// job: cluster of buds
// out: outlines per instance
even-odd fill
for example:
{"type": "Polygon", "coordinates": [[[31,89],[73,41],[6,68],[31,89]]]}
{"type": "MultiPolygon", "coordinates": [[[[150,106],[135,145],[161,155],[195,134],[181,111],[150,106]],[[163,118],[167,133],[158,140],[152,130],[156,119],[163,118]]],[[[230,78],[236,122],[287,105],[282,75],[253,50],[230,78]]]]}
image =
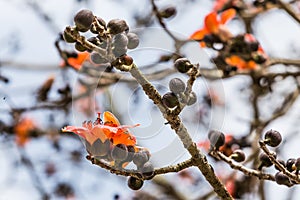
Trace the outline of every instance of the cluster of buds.
{"type": "MultiPolygon", "coordinates": [[[[224,153],[224,154],[237,162],[242,162],[244,161],[246,157],[244,152],[241,149],[237,148],[233,150],[230,147],[230,151],[226,151],[227,145],[226,143],[230,143],[230,141],[226,141],[226,137],[224,133],[220,131],[215,130],[211,130],[208,134],[208,138],[210,142],[210,149],[214,151],[220,151],[224,153]]],[[[236,145],[237,147],[237,144],[236,145]]]]}
{"type": "MultiPolygon", "coordinates": [[[[271,147],[276,147],[282,142],[282,138],[280,133],[278,131],[274,130],[271,129],[265,133],[263,142],[267,145],[271,147]]],[[[273,164],[267,154],[263,153],[261,153],[259,157],[260,163],[259,167],[257,168],[260,170],[264,167],[269,167],[273,165],[273,164]]],[[[275,152],[271,154],[275,155],[274,156],[276,159],[276,154],[275,152]]],[[[283,162],[280,163],[284,164],[283,162]]]]}
{"type": "Polygon", "coordinates": [[[64,41],[71,43],[75,43],[75,47],[78,51],[82,52],[86,51],[90,53],[90,58],[92,62],[96,65],[103,65],[107,67],[111,66],[117,60],[119,64],[132,65],[132,60],[126,54],[128,49],[132,49],[136,48],[139,44],[139,37],[134,33],[129,31],[129,27],[125,20],[119,19],[114,19],[110,20],[107,24],[102,18],[96,16],[89,10],[84,9],[80,11],[75,15],[74,20],[75,26],[71,27],[67,26],[63,34],[64,41]],[[94,36],[87,38],[79,34],[81,33],[90,31],[94,36]]]}
{"type": "MultiPolygon", "coordinates": [[[[152,176],[154,172],[154,168],[151,162],[149,161],[150,157],[150,153],[147,149],[143,147],[137,146],[136,142],[136,138],[130,133],[128,129],[139,125],[130,126],[126,125],[121,125],[115,116],[111,112],[106,111],[103,115],[103,121],[100,117],[100,113],[98,113],[98,116],[94,122],[88,121],[83,122],[83,126],[81,127],[68,126],[62,129],[63,132],[72,132],[82,137],[85,143],[86,149],[89,154],[88,156],[91,158],[104,161],[108,163],[115,168],[120,170],[124,168],[131,162],[132,162],[136,165],[136,169],[142,174],[145,179],[152,176]]],[[[130,186],[130,188],[140,189],[136,186],[130,186]]],[[[133,182],[136,183],[136,181],[132,181],[133,177],[131,177],[129,182],[133,182]]],[[[141,182],[142,180],[137,181],[141,182]]]]}
{"type": "MultiPolygon", "coordinates": [[[[285,168],[287,172],[293,173],[298,176],[300,168],[300,158],[294,159],[296,158],[290,158],[286,161],[279,159],[276,158],[276,153],[272,152],[271,153],[273,156],[281,166],[281,167],[285,168]]],[[[271,147],[275,147],[279,146],[282,141],[282,137],[280,133],[278,131],[274,130],[270,130],[265,133],[264,139],[262,142],[266,145],[270,146],[271,147]]],[[[275,174],[275,180],[277,184],[282,185],[291,186],[296,183],[277,166],[275,166],[275,169],[279,171],[275,174]]],[[[258,169],[262,169],[262,167],[269,167],[273,165],[273,164],[268,154],[264,153],[262,153],[259,158],[261,162],[258,168],[258,169]]]]}
{"type": "Polygon", "coordinates": [[[174,78],[169,81],[169,86],[170,92],[165,93],[162,98],[162,101],[164,105],[168,108],[173,109],[180,105],[181,104],[190,106],[197,102],[197,97],[195,92],[192,92],[187,95],[186,96],[185,90],[186,92],[186,84],[179,78],[174,78]]]}

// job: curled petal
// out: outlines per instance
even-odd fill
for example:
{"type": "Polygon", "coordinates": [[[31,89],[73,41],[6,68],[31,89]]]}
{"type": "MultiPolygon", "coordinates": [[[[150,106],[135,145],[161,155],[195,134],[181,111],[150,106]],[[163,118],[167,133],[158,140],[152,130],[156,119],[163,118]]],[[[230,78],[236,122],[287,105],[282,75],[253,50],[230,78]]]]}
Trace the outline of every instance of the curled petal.
{"type": "Polygon", "coordinates": [[[93,142],[98,138],[92,134],[90,130],[84,127],[67,126],[62,129],[62,132],[72,132],[78,135],[86,140],[91,144],[95,143],[93,142]]]}
{"type": "Polygon", "coordinates": [[[126,131],[119,129],[119,131],[115,134],[114,135],[112,139],[113,139],[113,144],[117,145],[118,144],[124,144],[128,146],[129,145],[133,145],[133,147],[136,143],[136,138],[131,134],[127,131],[126,131]]]}
{"type": "Polygon", "coordinates": [[[201,29],[199,30],[198,30],[191,35],[190,38],[190,39],[197,40],[202,40],[207,33],[208,35],[208,31],[205,29],[201,29]]]}
{"type": "Polygon", "coordinates": [[[218,32],[219,27],[219,23],[217,19],[217,14],[216,12],[212,12],[208,14],[205,18],[205,26],[209,33],[217,34],[218,32]]]}
{"type": "Polygon", "coordinates": [[[111,112],[107,111],[103,113],[103,118],[104,124],[111,124],[119,126],[120,124],[120,122],[118,120],[111,112]]]}
{"type": "Polygon", "coordinates": [[[85,138],[85,136],[89,130],[87,128],[83,127],[69,126],[67,126],[63,128],[62,131],[63,132],[72,132],[84,138],[85,138]]]}
{"type": "Polygon", "coordinates": [[[133,128],[139,126],[140,126],[140,124],[136,124],[134,125],[122,125],[117,127],[123,129],[133,128]]]}
{"type": "Polygon", "coordinates": [[[231,9],[225,10],[220,16],[220,23],[223,24],[224,24],[235,17],[236,13],[236,10],[232,8],[231,9]]]}
{"type": "Polygon", "coordinates": [[[118,127],[114,127],[113,125],[113,127],[108,125],[95,125],[94,128],[97,127],[100,129],[102,129],[104,132],[108,131],[116,133],[118,131],[118,127]]]}

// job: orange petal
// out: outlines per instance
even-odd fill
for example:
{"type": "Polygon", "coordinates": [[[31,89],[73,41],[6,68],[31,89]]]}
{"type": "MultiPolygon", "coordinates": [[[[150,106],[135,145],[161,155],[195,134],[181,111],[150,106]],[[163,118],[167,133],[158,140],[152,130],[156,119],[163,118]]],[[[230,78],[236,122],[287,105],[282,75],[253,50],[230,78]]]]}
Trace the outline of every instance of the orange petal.
{"type": "Polygon", "coordinates": [[[198,30],[191,35],[190,38],[190,39],[197,40],[202,40],[207,33],[207,31],[204,27],[203,29],[198,30]]]}
{"type": "Polygon", "coordinates": [[[226,63],[232,66],[236,66],[241,64],[245,62],[245,61],[238,56],[234,55],[231,56],[226,58],[225,61],[226,63]]]}
{"type": "Polygon", "coordinates": [[[100,139],[104,144],[105,140],[107,140],[108,137],[107,136],[105,133],[104,129],[98,126],[95,126],[91,131],[94,136],[98,139],[100,139]]]}
{"type": "Polygon", "coordinates": [[[72,132],[80,136],[86,140],[91,144],[95,143],[93,142],[98,138],[92,134],[91,133],[88,128],[83,127],[67,126],[62,129],[62,132],[72,132]]]}
{"type": "Polygon", "coordinates": [[[113,124],[119,126],[120,126],[120,122],[118,120],[111,112],[107,111],[103,113],[103,118],[104,124],[113,124]]]}
{"type": "Polygon", "coordinates": [[[218,32],[219,24],[218,20],[217,19],[217,14],[216,12],[212,12],[208,14],[205,18],[205,26],[209,34],[210,33],[216,34],[218,32]]]}
{"type": "Polygon", "coordinates": [[[227,10],[226,10],[221,14],[220,19],[221,17],[220,22],[222,24],[224,24],[228,21],[235,17],[236,13],[236,10],[232,8],[227,10]]]}
{"type": "Polygon", "coordinates": [[[67,60],[70,66],[72,66],[74,69],[79,70],[81,67],[83,63],[87,58],[88,60],[89,54],[88,52],[79,52],[77,57],[76,58],[72,57],[68,58],[67,60]]]}
{"type": "Polygon", "coordinates": [[[251,67],[257,67],[252,65],[254,64],[251,61],[247,62],[246,62],[241,58],[239,56],[233,55],[234,56],[230,56],[230,57],[225,59],[225,62],[230,65],[233,66],[237,67],[239,69],[255,69],[251,67]]]}
{"type": "Polygon", "coordinates": [[[113,144],[117,145],[118,144],[133,145],[133,147],[136,143],[136,138],[131,134],[127,131],[124,131],[120,129],[114,136],[112,139],[113,139],[113,144]]]}
{"type": "Polygon", "coordinates": [[[204,42],[200,42],[200,46],[203,48],[206,47],[206,43],[204,42]]]}
{"type": "Polygon", "coordinates": [[[246,68],[249,69],[256,69],[257,65],[253,60],[249,61],[248,61],[246,65],[246,68]]]}

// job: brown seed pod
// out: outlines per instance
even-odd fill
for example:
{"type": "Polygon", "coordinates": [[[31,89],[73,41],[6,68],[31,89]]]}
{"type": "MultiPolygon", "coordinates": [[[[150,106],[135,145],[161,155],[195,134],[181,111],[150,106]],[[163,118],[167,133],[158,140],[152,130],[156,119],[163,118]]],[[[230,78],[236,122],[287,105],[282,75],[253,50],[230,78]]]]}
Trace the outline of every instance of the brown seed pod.
{"type": "Polygon", "coordinates": [[[89,30],[94,18],[92,11],[86,9],[82,9],[84,10],[81,10],[75,15],[74,20],[76,27],[77,30],[81,32],[85,32],[89,30]]]}

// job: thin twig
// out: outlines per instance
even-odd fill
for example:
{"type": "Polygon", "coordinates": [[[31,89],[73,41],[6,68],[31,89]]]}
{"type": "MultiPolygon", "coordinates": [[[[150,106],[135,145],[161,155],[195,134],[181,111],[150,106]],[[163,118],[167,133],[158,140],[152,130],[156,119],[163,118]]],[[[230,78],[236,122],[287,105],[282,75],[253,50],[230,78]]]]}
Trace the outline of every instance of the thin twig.
{"type": "Polygon", "coordinates": [[[270,58],[267,63],[267,66],[270,66],[278,64],[289,65],[291,65],[300,66],[300,60],[295,59],[291,59],[277,58],[270,58]]]}
{"type": "Polygon", "coordinates": [[[300,23],[300,18],[298,14],[293,10],[290,4],[286,3],[281,0],[277,0],[277,2],[283,10],[284,10],[293,18],[299,23],[300,23]]]}
{"type": "Polygon", "coordinates": [[[160,25],[165,31],[175,42],[178,41],[180,40],[175,36],[172,33],[167,27],[167,26],[164,22],[155,3],[155,0],[151,0],[152,9],[160,25]]]}
{"type": "Polygon", "coordinates": [[[177,164],[161,168],[156,168],[154,171],[153,175],[149,177],[144,177],[139,170],[129,169],[121,169],[121,170],[111,165],[100,160],[94,158],[90,156],[87,156],[86,159],[91,161],[92,163],[93,164],[98,165],[98,166],[107,170],[114,174],[124,176],[129,176],[144,180],[148,180],[153,178],[158,175],[169,173],[172,173],[182,171],[182,170],[193,166],[193,162],[192,158],[177,164]]]}
{"type": "Polygon", "coordinates": [[[212,154],[211,155],[218,159],[222,160],[227,163],[228,163],[231,168],[237,170],[241,171],[241,172],[247,176],[254,176],[264,180],[275,181],[275,180],[274,176],[270,174],[264,173],[260,171],[252,169],[246,167],[241,164],[235,162],[230,158],[225,155],[219,151],[214,151],[210,153],[212,154]]]}

